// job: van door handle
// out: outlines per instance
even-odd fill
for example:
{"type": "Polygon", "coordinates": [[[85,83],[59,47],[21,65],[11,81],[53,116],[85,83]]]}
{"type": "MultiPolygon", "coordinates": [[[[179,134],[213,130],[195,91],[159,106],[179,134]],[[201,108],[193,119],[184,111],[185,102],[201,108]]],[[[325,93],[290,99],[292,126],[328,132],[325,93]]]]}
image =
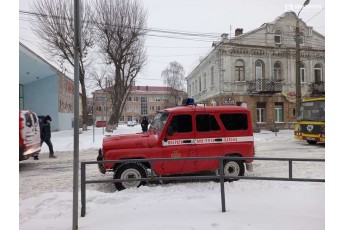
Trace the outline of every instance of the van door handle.
{"type": "Polygon", "coordinates": [[[222,142],[224,140],[221,138],[217,138],[216,137],[215,142],[222,142]]]}
{"type": "Polygon", "coordinates": [[[183,140],[183,143],[191,143],[193,141],[189,140],[183,140]]]}

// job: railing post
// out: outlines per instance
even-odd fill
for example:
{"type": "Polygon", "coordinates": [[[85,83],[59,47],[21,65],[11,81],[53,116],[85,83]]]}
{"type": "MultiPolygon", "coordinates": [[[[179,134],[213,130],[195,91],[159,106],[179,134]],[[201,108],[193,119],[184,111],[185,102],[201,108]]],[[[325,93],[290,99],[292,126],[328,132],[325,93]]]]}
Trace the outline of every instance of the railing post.
{"type": "Polygon", "coordinates": [[[292,160],[289,160],[289,179],[292,179],[292,160]]]}
{"type": "Polygon", "coordinates": [[[86,207],[86,183],[85,185],[86,178],[85,174],[86,172],[85,167],[85,163],[81,162],[81,203],[82,207],[81,208],[81,217],[85,217],[86,207]]]}
{"type": "Polygon", "coordinates": [[[220,180],[221,192],[221,198],[222,212],[226,212],[225,201],[224,183],[224,171],[223,158],[220,158],[219,161],[220,180]]]}

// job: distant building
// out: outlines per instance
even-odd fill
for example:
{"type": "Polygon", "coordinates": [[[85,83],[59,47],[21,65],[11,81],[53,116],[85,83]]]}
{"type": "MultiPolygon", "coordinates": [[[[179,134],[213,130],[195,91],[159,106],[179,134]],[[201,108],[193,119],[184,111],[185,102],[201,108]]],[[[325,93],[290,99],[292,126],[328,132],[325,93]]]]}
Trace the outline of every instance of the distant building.
{"type": "MultiPolygon", "coordinates": [[[[19,45],[19,109],[31,110],[40,115],[45,115],[49,114],[52,118],[51,126],[53,131],[71,129],[73,124],[74,110],[74,82],[41,57],[20,42],[19,45]]],[[[82,114],[81,105],[81,97],[80,99],[79,107],[80,115],[82,114]]]]}
{"type": "MultiPolygon", "coordinates": [[[[272,129],[279,128],[292,128],[295,121],[296,61],[296,51],[295,30],[297,18],[295,12],[286,12],[271,23],[265,23],[260,27],[244,34],[241,28],[235,30],[235,37],[228,38],[228,34],[222,34],[220,42],[213,42],[213,49],[187,77],[187,92],[190,97],[194,97],[196,101],[210,105],[240,105],[248,107],[251,111],[254,126],[258,128],[272,129]]],[[[311,97],[325,94],[325,37],[300,20],[300,61],[301,91],[303,97],[311,97]]]]}
{"type": "MultiPolygon", "coordinates": [[[[121,123],[126,123],[129,121],[140,121],[143,116],[145,116],[152,120],[157,110],[161,110],[170,107],[176,106],[170,96],[171,88],[167,87],[153,86],[132,86],[131,91],[127,99],[125,107],[119,121],[121,123]]],[[[106,94],[106,93],[101,90],[98,90],[93,93],[94,98],[94,102],[95,121],[108,121],[112,111],[111,107],[111,103],[106,94]]],[[[183,98],[187,97],[187,93],[182,91],[181,90],[178,100],[178,106],[182,103],[183,98]]]]}

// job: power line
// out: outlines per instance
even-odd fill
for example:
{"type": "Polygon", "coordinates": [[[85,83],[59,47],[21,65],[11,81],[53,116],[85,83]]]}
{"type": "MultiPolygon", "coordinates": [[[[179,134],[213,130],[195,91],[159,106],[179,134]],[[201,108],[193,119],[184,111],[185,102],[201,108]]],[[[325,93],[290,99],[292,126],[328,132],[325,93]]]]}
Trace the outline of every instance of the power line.
{"type": "Polygon", "coordinates": [[[322,9],[311,18],[307,21],[306,22],[306,23],[310,21],[318,15],[324,10],[326,9],[324,8],[322,9]]]}

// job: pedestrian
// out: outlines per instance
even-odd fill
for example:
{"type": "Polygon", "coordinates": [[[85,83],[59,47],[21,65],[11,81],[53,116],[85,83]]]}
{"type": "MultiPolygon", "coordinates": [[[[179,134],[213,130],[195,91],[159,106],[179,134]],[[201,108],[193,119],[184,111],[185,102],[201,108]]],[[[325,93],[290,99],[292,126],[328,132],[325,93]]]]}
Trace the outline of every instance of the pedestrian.
{"type": "Polygon", "coordinates": [[[49,148],[49,158],[56,158],[56,156],[54,154],[53,146],[51,140],[51,128],[50,124],[52,120],[50,116],[48,115],[46,115],[43,120],[43,121],[41,129],[41,147],[44,141],[48,146],[49,148]]]}
{"type": "Polygon", "coordinates": [[[148,119],[147,121],[146,116],[144,116],[142,121],[141,124],[142,130],[145,134],[147,132],[148,128],[148,119]]]}

